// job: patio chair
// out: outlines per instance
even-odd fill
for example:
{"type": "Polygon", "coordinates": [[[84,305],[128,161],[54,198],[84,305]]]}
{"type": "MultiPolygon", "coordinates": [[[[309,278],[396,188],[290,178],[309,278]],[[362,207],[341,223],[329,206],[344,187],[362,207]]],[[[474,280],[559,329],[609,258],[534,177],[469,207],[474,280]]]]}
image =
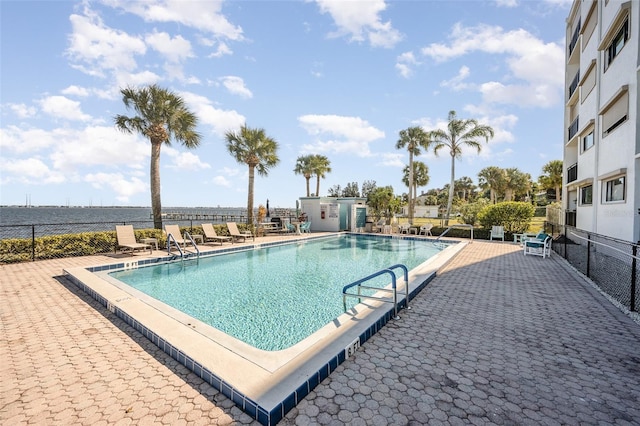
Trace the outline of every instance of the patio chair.
{"type": "Polygon", "coordinates": [[[492,226],[492,228],[490,234],[490,240],[491,240],[495,239],[493,238],[500,239],[504,242],[504,227],[502,226],[492,226]]]}
{"type": "MultiPolygon", "coordinates": [[[[177,244],[181,244],[183,248],[191,241],[185,239],[184,235],[180,231],[179,225],[165,225],[165,231],[167,238],[170,233],[177,244]]],[[[168,248],[170,245],[169,241],[167,241],[168,248]]]]}
{"type": "Polygon", "coordinates": [[[407,223],[403,223],[398,226],[398,233],[403,234],[409,234],[410,226],[411,225],[407,223]]]}
{"type": "Polygon", "coordinates": [[[384,219],[380,219],[379,221],[372,225],[372,227],[371,231],[374,232],[383,232],[384,227],[386,220],[384,219]]]}
{"type": "Polygon", "coordinates": [[[217,242],[221,245],[226,241],[233,242],[232,237],[228,236],[218,236],[213,225],[210,223],[202,223],[202,227],[204,235],[204,239],[205,243],[210,242],[217,242]]]}
{"type": "Polygon", "coordinates": [[[551,247],[552,237],[544,233],[540,233],[535,239],[531,239],[525,240],[523,244],[524,248],[523,251],[525,256],[528,254],[533,255],[542,256],[543,258],[551,256],[551,247]]]}
{"type": "Polygon", "coordinates": [[[419,235],[423,234],[426,236],[432,236],[431,229],[433,228],[433,224],[429,223],[428,224],[422,225],[420,228],[418,236],[419,235]]]}
{"type": "Polygon", "coordinates": [[[310,229],[311,223],[312,222],[308,221],[301,224],[300,225],[300,232],[303,233],[310,233],[310,229]]]}
{"type": "Polygon", "coordinates": [[[242,238],[242,241],[246,241],[246,238],[250,237],[254,239],[255,239],[255,237],[250,231],[246,231],[240,232],[236,223],[234,222],[227,222],[226,224],[228,228],[230,236],[233,238],[233,241],[237,241],[242,238]]]}
{"type": "Polygon", "coordinates": [[[136,240],[134,230],[132,225],[116,225],[116,231],[117,245],[116,250],[120,249],[122,253],[129,251],[132,255],[137,250],[145,250],[148,248],[150,253],[152,253],[152,248],[151,244],[143,243],[138,243],[136,240]]]}

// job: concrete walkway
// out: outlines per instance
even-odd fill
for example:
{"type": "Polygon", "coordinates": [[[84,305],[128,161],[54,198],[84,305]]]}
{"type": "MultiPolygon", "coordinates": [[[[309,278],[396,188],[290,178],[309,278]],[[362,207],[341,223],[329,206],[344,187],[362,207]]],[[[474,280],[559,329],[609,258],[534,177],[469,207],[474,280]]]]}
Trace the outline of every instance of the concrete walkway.
{"type": "MultiPolygon", "coordinates": [[[[640,424],[640,326],[618,310],[555,254],[549,259],[522,255],[517,245],[476,241],[468,246],[412,303],[412,311],[401,311],[402,318],[386,325],[282,420],[281,425],[332,424],[372,425],[398,424],[640,424]]],[[[226,398],[176,362],[60,276],[63,267],[94,265],[112,259],[96,256],[0,266],[0,424],[255,424],[226,398]]]]}

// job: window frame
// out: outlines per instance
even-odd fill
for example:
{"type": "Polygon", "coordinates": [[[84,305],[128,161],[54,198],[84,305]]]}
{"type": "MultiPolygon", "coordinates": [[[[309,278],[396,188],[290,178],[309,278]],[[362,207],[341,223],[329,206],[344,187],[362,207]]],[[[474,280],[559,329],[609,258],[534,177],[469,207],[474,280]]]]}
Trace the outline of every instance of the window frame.
{"type": "Polygon", "coordinates": [[[581,153],[583,153],[587,151],[595,145],[595,140],[594,129],[591,129],[588,133],[580,138],[581,148],[581,153]],[[589,146],[585,146],[585,141],[590,135],[591,137],[591,143],[589,146]]]}
{"type": "Polygon", "coordinates": [[[579,190],[580,196],[579,201],[580,201],[579,205],[582,206],[592,205],[593,203],[593,184],[591,184],[580,187],[580,192],[579,190]],[[589,195],[589,199],[587,202],[586,197],[587,193],[589,195]],[[590,191],[585,191],[590,187],[590,191]]]}
{"type": "Polygon", "coordinates": [[[626,203],[626,192],[627,188],[626,175],[619,175],[602,181],[603,188],[603,204],[607,204],[626,203]],[[621,186],[622,184],[621,198],[615,200],[613,197],[615,194],[615,187],[613,186],[615,181],[621,181],[621,186]]]}
{"type": "Polygon", "coordinates": [[[627,15],[619,29],[604,50],[604,72],[606,72],[611,65],[621,52],[628,43],[629,37],[629,16],[627,15]]]}

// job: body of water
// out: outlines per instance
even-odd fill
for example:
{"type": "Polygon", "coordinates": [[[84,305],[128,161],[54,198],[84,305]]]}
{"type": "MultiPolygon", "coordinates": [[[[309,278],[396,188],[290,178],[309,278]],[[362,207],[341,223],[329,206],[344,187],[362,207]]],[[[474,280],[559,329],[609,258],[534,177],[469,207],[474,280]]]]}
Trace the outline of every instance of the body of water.
{"type": "MultiPolygon", "coordinates": [[[[135,228],[153,228],[153,223],[150,207],[0,207],[0,239],[9,238],[29,238],[33,235],[38,236],[97,231],[114,230],[116,224],[133,224],[135,228]]],[[[165,222],[184,226],[199,225],[203,222],[222,223],[231,220],[239,221],[239,217],[246,218],[247,214],[246,208],[232,207],[200,208],[163,208],[163,214],[168,215],[165,222]],[[175,213],[181,213],[185,215],[183,220],[176,218],[175,213]]],[[[283,209],[271,209],[271,215],[277,210],[283,209]]]]}

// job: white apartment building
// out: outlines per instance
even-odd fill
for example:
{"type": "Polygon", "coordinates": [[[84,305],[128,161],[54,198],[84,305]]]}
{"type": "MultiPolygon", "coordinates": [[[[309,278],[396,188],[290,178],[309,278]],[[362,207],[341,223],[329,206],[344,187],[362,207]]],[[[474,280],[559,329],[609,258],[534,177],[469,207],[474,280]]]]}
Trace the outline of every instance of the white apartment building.
{"type": "Polygon", "coordinates": [[[565,223],[584,230],[632,242],[640,241],[640,124],[638,113],[640,102],[638,83],[640,75],[639,36],[640,16],[640,0],[574,0],[566,25],[565,111],[563,207],[565,211],[565,223]]]}

